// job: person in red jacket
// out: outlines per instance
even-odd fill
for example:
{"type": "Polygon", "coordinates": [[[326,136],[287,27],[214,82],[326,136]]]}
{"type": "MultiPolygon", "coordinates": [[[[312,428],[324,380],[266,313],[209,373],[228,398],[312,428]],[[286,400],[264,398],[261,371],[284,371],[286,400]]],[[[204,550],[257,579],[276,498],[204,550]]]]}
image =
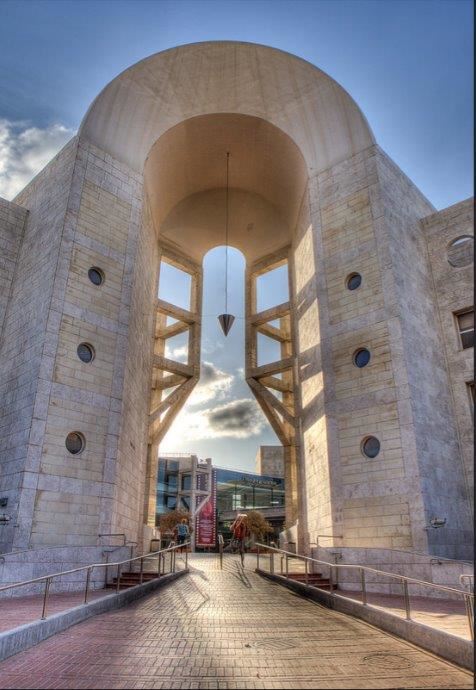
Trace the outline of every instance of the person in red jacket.
{"type": "Polygon", "coordinates": [[[231,526],[231,531],[233,535],[233,539],[238,543],[242,566],[244,566],[245,545],[245,541],[249,534],[247,523],[247,514],[238,514],[231,526]]]}

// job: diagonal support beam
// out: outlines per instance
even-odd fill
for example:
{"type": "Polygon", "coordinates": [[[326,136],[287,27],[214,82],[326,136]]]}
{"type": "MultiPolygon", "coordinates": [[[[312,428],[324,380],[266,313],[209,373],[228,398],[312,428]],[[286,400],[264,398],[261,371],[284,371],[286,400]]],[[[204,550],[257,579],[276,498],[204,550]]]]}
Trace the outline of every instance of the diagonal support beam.
{"type": "Polygon", "coordinates": [[[249,372],[249,377],[256,379],[258,379],[288,370],[293,368],[293,361],[292,356],[284,359],[264,365],[258,367],[252,368],[249,372]]]}
{"type": "Polygon", "coordinates": [[[194,370],[192,366],[181,363],[174,360],[169,359],[161,355],[154,355],[153,362],[153,366],[157,367],[168,372],[182,376],[186,378],[191,378],[194,374],[194,370]]]}
{"type": "Polygon", "coordinates": [[[260,383],[268,388],[284,393],[293,393],[293,387],[291,382],[280,379],[273,376],[268,376],[259,379],[260,383]]]}
{"type": "MultiPolygon", "coordinates": [[[[178,413],[182,407],[186,399],[193,389],[197,382],[198,378],[191,378],[183,384],[178,391],[175,391],[173,395],[180,392],[180,394],[170,406],[163,419],[159,420],[158,418],[151,420],[150,429],[150,437],[149,442],[159,444],[169,429],[178,413]],[[160,423],[157,430],[154,429],[154,424],[160,423]]],[[[165,399],[164,404],[169,399],[165,399]]]]}
{"type": "Polygon", "coordinates": [[[161,312],[173,318],[177,319],[182,322],[186,323],[190,325],[200,320],[199,314],[179,307],[161,299],[157,299],[157,309],[161,312]]]}
{"type": "Polygon", "coordinates": [[[280,401],[264,386],[260,382],[251,378],[246,381],[257,397],[260,396],[271,407],[276,410],[277,413],[282,416],[284,420],[294,427],[295,423],[295,419],[294,416],[286,406],[280,401]]]}
{"type": "Polygon", "coordinates": [[[153,410],[149,416],[150,423],[156,421],[162,414],[165,410],[174,405],[177,401],[181,401],[184,395],[188,395],[187,389],[184,387],[191,381],[194,379],[190,379],[184,383],[180,386],[157,405],[157,407],[153,410]]]}
{"type": "Polygon", "coordinates": [[[174,387],[181,384],[187,379],[183,376],[176,374],[171,375],[162,377],[158,379],[153,387],[153,390],[165,390],[169,388],[174,387]]]}
{"type": "Polygon", "coordinates": [[[276,320],[285,316],[290,313],[290,305],[289,301],[288,301],[281,304],[266,310],[250,315],[250,320],[252,325],[256,326],[272,321],[276,320]]]}
{"type": "Polygon", "coordinates": [[[281,328],[277,328],[273,326],[268,323],[258,325],[256,330],[263,335],[282,343],[289,342],[291,341],[290,331],[287,331],[281,328]]]}
{"type": "Polygon", "coordinates": [[[178,322],[171,324],[163,329],[156,333],[156,338],[160,338],[167,339],[173,337],[182,333],[190,329],[190,324],[179,321],[178,322]]]}

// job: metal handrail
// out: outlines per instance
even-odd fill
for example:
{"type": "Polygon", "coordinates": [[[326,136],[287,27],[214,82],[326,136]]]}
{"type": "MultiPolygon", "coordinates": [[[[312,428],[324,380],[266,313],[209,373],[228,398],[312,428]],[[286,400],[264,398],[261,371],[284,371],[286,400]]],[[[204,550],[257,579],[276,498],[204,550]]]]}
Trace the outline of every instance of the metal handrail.
{"type": "MultiPolygon", "coordinates": [[[[175,573],[175,561],[176,551],[184,546],[189,546],[190,542],[181,545],[174,545],[161,550],[152,552],[117,562],[95,563],[64,571],[47,575],[41,577],[6,585],[0,587],[0,593],[6,591],[16,588],[41,582],[45,582],[45,586],[41,619],[44,620],[46,617],[48,597],[51,584],[54,578],[60,577],[82,571],[86,571],[86,578],[83,603],[86,604],[88,600],[89,587],[91,575],[94,568],[106,568],[117,567],[117,576],[116,591],[120,592],[120,569],[122,565],[130,564],[136,561],[140,561],[140,579],[141,585],[143,580],[143,564],[145,560],[154,558],[159,560],[158,569],[159,577],[161,573],[161,562],[163,562],[164,572],[165,574],[165,553],[170,552],[170,571],[175,573]]],[[[188,554],[185,550],[185,568],[188,568],[188,554]]]]}
{"type": "Polygon", "coordinates": [[[462,586],[465,586],[464,582],[467,580],[468,582],[468,586],[472,589],[474,586],[474,575],[472,574],[461,574],[459,578],[460,582],[462,586]]]}
{"type": "MultiPolygon", "coordinates": [[[[390,573],[367,566],[355,564],[342,564],[332,563],[262,544],[257,542],[257,569],[259,569],[260,548],[268,551],[281,553],[281,563],[284,557],[286,562],[285,575],[283,575],[283,569],[281,564],[281,574],[289,580],[288,561],[290,557],[304,560],[306,567],[306,586],[308,582],[308,563],[312,562],[329,567],[330,595],[335,597],[333,574],[333,568],[336,568],[336,576],[339,568],[356,569],[360,574],[362,598],[362,605],[367,606],[367,593],[365,573],[368,572],[397,580],[402,584],[405,607],[406,619],[411,621],[411,603],[408,588],[409,583],[433,588],[437,590],[449,592],[463,597],[466,609],[471,639],[474,639],[473,621],[474,615],[474,593],[443,585],[436,584],[402,575],[390,573]]],[[[274,571],[274,560],[270,567],[270,572],[274,571]]],[[[467,575],[461,575],[460,582],[464,578],[473,576],[467,575]]]]}
{"type": "Polygon", "coordinates": [[[123,539],[123,544],[121,545],[125,546],[126,544],[127,537],[125,533],[101,533],[103,534],[98,534],[97,536],[98,540],[100,538],[109,536],[110,537],[122,537],[123,539]]]}

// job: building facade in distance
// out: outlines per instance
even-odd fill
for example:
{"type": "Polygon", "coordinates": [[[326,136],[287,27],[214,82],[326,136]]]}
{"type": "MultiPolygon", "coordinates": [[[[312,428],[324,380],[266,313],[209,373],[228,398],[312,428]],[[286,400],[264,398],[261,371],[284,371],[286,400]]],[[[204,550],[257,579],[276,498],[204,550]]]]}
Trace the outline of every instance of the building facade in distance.
{"type": "MultiPolygon", "coordinates": [[[[199,467],[203,465],[196,456],[184,454],[159,455],[157,487],[157,513],[156,524],[159,524],[160,516],[172,510],[181,509],[191,512],[193,501],[199,502],[190,495],[194,481],[196,488],[205,487],[207,494],[214,507],[215,528],[213,541],[205,543],[197,541],[197,548],[216,548],[216,536],[221,533],[226,541],[231,538],[230,526],[237,514],[254,510],[258,510],[273,527],[273,532],[267,538],[277,542],[285,522],[285,488],[283,476],[271,476],[212,466],[210,474],[211,484],[206,481],[200,481],[200,477],[193,478],[193,464],[199,467]]],[[[200,533],[200,514],[194,521],[196,534],[200,533]]],[[[262,448],[276,448],[269,446],[262,448]]]]}

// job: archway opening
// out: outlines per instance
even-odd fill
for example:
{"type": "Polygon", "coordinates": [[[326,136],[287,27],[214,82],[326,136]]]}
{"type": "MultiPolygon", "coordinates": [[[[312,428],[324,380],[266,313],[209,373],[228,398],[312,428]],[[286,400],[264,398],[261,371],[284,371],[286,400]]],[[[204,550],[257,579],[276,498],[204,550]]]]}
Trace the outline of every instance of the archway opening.
{"type": "MultiPolygon", "coordinates": [[[[282,444],[288,493],[296,497],[296,424],[294,404],[294,347],[290,282],[287,270],[294,234],[307,188],[307,169],[300,151],[288,135],[266,121],[255,117],[226,113],[196,117],[178,124],[159,138],[150,151],[145,168],[146,206],[158,240],[161,259],[154,348],[154,371],[151,384],[150,437],[150,465],[155,464],[159,446],[183,446],[202,456],[209,453],[223,465],[254,469],[257,446],[282,444]],[[230,247],[229,256],[232,263],[241,252],[241,267],[229,271],[234,292],[241,295],[237,308],[231,309],[238,317],[231,341],[222,337],[216,318],[224,310],[220,297],[224,295],[223,276],[212,277],[210,283],[213,296],[209,304],[202,300],[203,265],[215,263],[224,270],[222,246],[227,235],[230,247]],[[210,341],[230,351],[234,368],[206,358],[210,341]],[[234,438],[241,449],[213,452],[201,451],[215,438],[215,447],[234,438]],[[174,273],[180,271],[188,276],[184,287],[175,287],[174,273]],[[267,426],[265,417],[272,428],[262,445],[255,440],[267,426]],[[233,339],[241,339],[240,353],[233,354],[233,339]],[[226,170],[227,152],[230,157],[228,188],[226,170]],[[244,284],[235,281],[244,274],[244,284]],[[199,407],[204,401],[214,406],[199,407]],[[165,299],[163,289],[170,291],[165,299]]],[[[297,512],[287,509],[290,522],[297,512]]]]}

